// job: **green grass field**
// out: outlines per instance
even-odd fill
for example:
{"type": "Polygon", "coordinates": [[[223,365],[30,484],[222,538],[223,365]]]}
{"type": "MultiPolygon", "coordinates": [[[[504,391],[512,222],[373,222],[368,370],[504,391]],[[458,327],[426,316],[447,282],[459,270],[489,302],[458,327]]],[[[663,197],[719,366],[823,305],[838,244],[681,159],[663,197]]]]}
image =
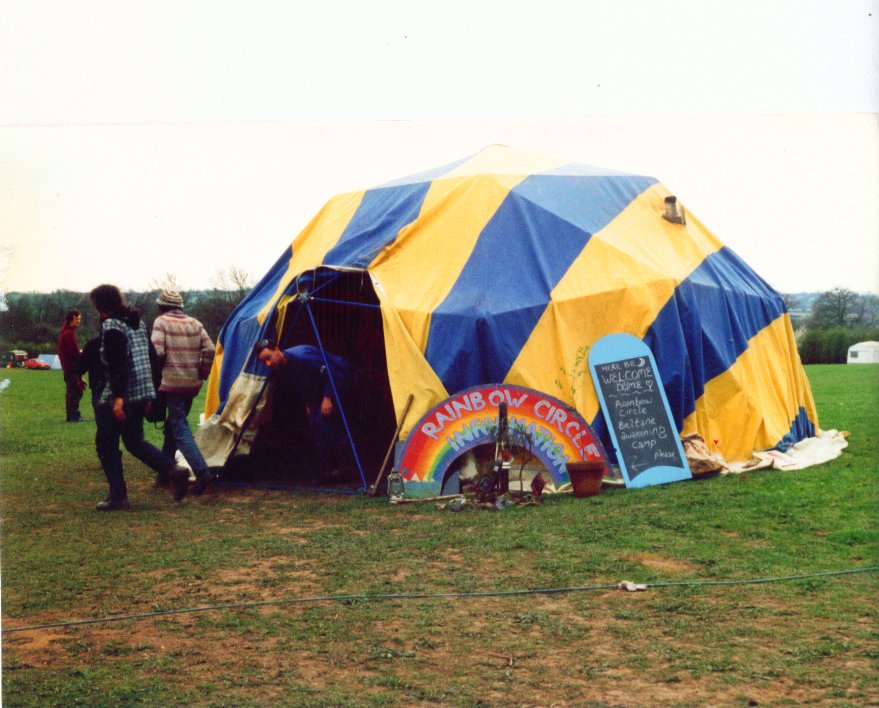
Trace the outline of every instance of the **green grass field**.
{"type": "Polygon", "coordinates": [[[452,593],[615,584],[624,579],[642,583],[735,581],[879,566],[879,413],[879,366],[807,366],[823,427],[851,431],[849,447],[837,461],[798,472],[763,471],[638,490],[612,489],[590,499],[556,496],[537,506],[452,513],[426,503],[395,507],[378,498],[221,487],[213,493],[175,504],[167,493],[153,488],[150,470],[125,455],[132,511],[100,515],[92,510],[107,490],[93,447],[94,424],[65,424],[61,373],[7,370],[8,386],[0,394],[0,468],[3,629],[261,600],[266,605],[3,633],[3,705],[522,705],[757,705],[815,703],[858,706],[879,701],[877,616],[879,573],[871,572],[764,584],[656,586],[638,594],[609,590],[471,598],[324,601],[274,604],[274,600],[348,594],[452,593]]]}

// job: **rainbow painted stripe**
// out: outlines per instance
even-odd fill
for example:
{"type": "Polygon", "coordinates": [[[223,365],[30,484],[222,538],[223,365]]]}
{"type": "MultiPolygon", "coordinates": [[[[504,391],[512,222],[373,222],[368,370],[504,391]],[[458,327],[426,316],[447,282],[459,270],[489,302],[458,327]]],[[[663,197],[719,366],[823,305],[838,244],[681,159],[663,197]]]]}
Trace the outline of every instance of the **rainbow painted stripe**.
{"type": "Polygon", "coordinates": [[[530,451],[546,468],[556,484],[568,483],[567,463],[584,460],[592,461],[607,460],[602,445],[592,429],[580,415],[561,401],[536,390],[505,384],[489,384],[466,389],[438,404],[419,420],[403,448],[398,467],[406,483],[425,484],[435,490],[442,485],[445,474],[455,459],[477,446],[494,443],[497,429],[498,408],[501,403],[507,404],[510,429],[519,437],[526,436],[530,443],[530,451]]]}

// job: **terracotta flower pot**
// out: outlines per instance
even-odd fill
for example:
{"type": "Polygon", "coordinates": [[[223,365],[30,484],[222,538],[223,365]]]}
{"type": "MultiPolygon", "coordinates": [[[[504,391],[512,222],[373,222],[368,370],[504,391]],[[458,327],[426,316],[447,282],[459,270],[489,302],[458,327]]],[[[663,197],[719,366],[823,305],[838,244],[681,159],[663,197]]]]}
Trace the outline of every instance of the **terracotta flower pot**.
{"type": "Polygon", "coordinates": [[[568,464],[567,469],[572,485],[574,496],[579,498],[593,496],[600,493],[602,481],[606,470],[606,463],[603,461],[584,461],[568,464]]]}

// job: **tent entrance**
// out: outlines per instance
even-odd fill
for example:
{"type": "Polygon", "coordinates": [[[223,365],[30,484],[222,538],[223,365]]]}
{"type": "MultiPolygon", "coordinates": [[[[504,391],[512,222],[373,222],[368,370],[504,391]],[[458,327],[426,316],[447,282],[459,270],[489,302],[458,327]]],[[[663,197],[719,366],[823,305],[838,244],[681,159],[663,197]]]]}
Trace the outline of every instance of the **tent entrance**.
{"type": "Polygon", "coordinates": [[[351,376],[345,389],[338,392],[339,416],[345,434],[339,436],[338,457],[342,464],[328,475],[308,434],[308,419],[296,393],[275,381],[271,388],[271,420],[261,426],[249,455],[233,458],[224,473],[224,479],[315,487],[364,487],[374,482],[397,425],[388,378],[381,311],[370,277],[366,271],[320,268],[302,274],[293,282],[278,306],[269,329],[279,332],[279,345],[282,349],[304,344],[316,346],[324,353],[341,357],[351,365],[351,376]]]}

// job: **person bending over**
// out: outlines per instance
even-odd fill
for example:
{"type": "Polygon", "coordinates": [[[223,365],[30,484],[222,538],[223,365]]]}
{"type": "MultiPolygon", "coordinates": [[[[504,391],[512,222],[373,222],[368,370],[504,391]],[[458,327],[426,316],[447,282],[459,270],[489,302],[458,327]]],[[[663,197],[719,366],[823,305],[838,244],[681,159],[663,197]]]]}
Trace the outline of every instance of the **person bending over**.
{"type": "Polygon", "coordinates": [[[350,363],[340,356],[322,351],[314,345],[298,345],[282,350],[272,340],[262,340],[255,346],[257,357],[273,374],[296,391],[304,406],[308,421],[308,435],[314,451],[319,472],[323,476],[334,477],[341,473],[341,467],[347,464],[349,443],[339,409],[339,397],[344,397],[350,382],[352,370],[350,363]]]}

